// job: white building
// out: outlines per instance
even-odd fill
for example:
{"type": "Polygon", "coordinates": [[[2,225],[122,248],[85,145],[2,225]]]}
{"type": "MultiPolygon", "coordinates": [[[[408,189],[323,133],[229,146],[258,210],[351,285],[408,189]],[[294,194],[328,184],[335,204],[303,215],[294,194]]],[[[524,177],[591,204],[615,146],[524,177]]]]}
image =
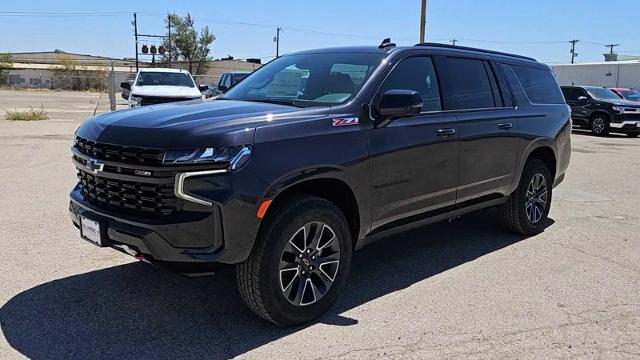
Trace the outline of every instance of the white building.
{"type": "Polygon", "coordinates": [[[626,60],[624,61],[614,61],[594,63],[573,64],[551,65],[560,85],[574,85],[591,86],[618,87],[640,89],[640,60],[626,60]]]}

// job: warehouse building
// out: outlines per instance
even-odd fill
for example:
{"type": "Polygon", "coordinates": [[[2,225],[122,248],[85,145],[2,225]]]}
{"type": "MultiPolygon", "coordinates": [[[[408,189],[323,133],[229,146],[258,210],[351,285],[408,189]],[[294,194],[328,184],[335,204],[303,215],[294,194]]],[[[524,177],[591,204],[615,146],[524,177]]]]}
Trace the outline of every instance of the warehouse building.
{"type": "Polygon", "coordinates": [[[609,61],[594,63],[551,65],[560,85],[574,85],[591,86],[618,87],[640,89],[640,56],[639,58],[628,60],[609,61]]]}

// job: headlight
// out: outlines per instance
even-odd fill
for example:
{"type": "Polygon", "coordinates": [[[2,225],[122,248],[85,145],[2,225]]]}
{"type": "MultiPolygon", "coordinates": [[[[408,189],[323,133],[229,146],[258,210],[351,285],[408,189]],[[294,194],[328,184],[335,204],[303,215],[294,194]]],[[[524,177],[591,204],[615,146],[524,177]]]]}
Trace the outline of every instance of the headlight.
{"type": "Polygon", "coordinates": [[[613,106],[612,107],[613,111],[619,112],[620,113],[624,112],[624,108],[623,107],[613,106]]]}
{"type": "Polygon", "coordinates": [[[135,103],[131,105],[137,106],[140,106],[140,104],[142,100],[142,98],[138,96],[131,95],[129,100],[135,103]]]}
{"type": "Polygon", "coordinates": [[[212,164],[216,163],[223,164],[228,164],[229,170],[234,170],[242,166],[248,160],[251,153],[251,146],[236,146],[234,147],[210,148],[183,150],[177,150],[167,151],[164,156],[163,161],[163,165],[197,164],[212,164]]]}

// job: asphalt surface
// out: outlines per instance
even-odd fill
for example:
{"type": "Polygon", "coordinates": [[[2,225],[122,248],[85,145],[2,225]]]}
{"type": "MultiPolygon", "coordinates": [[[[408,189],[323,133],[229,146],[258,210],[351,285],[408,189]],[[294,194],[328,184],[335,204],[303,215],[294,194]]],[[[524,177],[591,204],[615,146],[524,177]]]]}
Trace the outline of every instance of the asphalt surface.
{"type": "Polygon", "coordinates": [[[242,357],[260,359],[315,358],[417,358],[522,359],[579,358],[640,359],[640,140],[619,136],[600,138],[574,131],[572,163],[564,183],[555,192],[548,227],[538,236],[524,238],[499,229],[492,210],[482,211],[448,223],[436,224],[378,242],[356,254],[349,281],[337,304],[318,323],[296,328],[278,328],[253,316],[241,303],[231,268],[209,278],[189,279],[155,269],[113,250],[97,248],[82,240],[67,215],[68,195],[76,180],[68,149],[78,123],[93,112],[98,95],[86,93],[0,91],[0,322],[0,358],[69,359],[117,358],[132,359],[214,358],[242,357]],[[52,118],[41,122],[11,122],[3,120],[4,110],[42,105],[52,118]]]}

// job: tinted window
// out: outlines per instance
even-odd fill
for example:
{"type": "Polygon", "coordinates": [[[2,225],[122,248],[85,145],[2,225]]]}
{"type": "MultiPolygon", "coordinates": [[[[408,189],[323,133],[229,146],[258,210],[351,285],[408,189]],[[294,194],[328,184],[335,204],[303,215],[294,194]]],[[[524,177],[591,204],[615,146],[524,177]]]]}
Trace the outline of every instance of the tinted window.
{"type": "Polygon", "coordinates": [[[562,90],[563,95],[566,100],[571,101],[576,101],[578,100],[579,92],[574,88],[563,87],[562,90]]]}
{"type": "Polygon", "coordinates": [[[546,70],[522,66],[510,65],[516,75],[529,99],[532,103],[543,104],[562,104],[565,102],[554,77],[550,71],[546,70]]]}
{"type": "Polygon", "coordinates": [[[447,108],[454,109],[474,109],[495,107],[495,101],[491,83],[484,60],[457,58],[448,58],[448,68],[446,81],[447,85],[447,108]]]}
{"type": "Polygon", "coordinates": [[[379,94],[383,94],[388,90],[396,89],[411,90],[418,92],[421,96],[423,100],[422,112],[431,111],[437,111],[442,109],[441,104],[438,84],[433,64],[430,57],[412,57],[399,62],[386,79],[381,87],[379,94]]]}

